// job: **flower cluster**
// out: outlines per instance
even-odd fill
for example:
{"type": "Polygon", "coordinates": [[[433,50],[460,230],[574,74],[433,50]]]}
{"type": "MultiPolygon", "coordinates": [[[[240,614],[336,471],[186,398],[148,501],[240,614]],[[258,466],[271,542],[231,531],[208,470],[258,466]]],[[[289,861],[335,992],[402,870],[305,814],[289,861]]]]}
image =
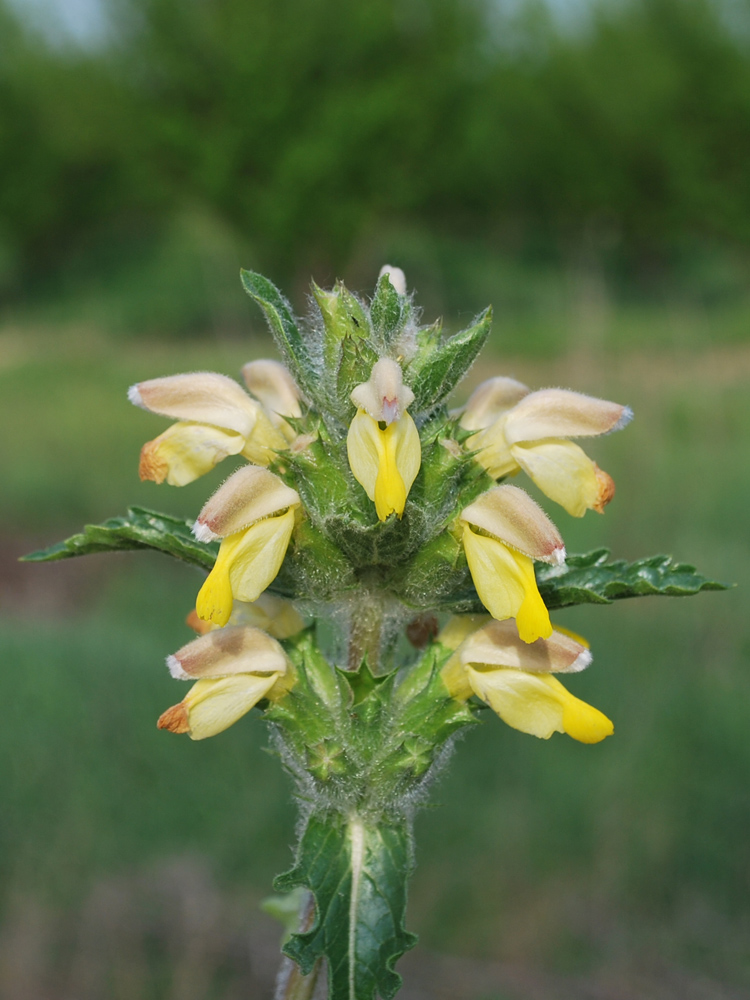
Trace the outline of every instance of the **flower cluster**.
{"type": "MultiPolygon", "coordinates": [[[[523,471],[547,497],[574,516],[603,510],[614,494],[614,483],[574,441],[623,428],[631,416],[627,407],[555,387],[534,392],[511,378],[497,377],[480,384],[462,410],[447,412],[443,400],[474,359],[489,330],[487,317],[445,344],[437,327],[419,328],[402,271],[386,267],[369,308],[340,285],[330,293],[313,288],[319,311],[305,339],[297,337],[286,302],[252,286],[285,353],[288,367],[274,361],[252,361],[242,369],[247,391],[225,375],[203,372],[153,379],[131,387],[131,402],[177,422],[141,449],[140,478],[181,487],[230,457],[245,459],[201,509],[192,531],[201,543],[220,542],[214,566],[200,590],[190,621],[200,635],[167,660],[173,677],[196,681],[185,698],[160,716],[159,727],[200,739],[219,733],[258,704],[281,704],[298,683],[287,642],[305,628],[304,611],[347,613],[350,642],[369,620],[389,608],[390,621],[404,624],[424,613],[453,613],[433,644],[444,651],[440,673],[446,696],[461,704],[475,697],[489,705],[509,726],[545,739],[557,730],[583,742],[596,743],[614,731],[609,719],[568,692],[556,675],[580,671],[592,661],[584,641],[554,628],[536,582],[535,563],[563,566],[566,548],[554,523],[521,487],[499,481],[523,471]]],[[[389,644],[372,626],[355,658],[355,669],[365,658],[374,673],[386,673],[389,644]]]]}

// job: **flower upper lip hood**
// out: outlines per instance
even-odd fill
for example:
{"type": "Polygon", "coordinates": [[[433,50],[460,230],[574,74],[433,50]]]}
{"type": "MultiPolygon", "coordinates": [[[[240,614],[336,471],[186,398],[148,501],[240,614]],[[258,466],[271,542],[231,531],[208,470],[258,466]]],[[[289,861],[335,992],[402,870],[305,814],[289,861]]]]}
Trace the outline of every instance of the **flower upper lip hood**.
{"type": "Polygon", "coordinates": [[[210,541],[234,534],[271,515],[300,504],[299,494],[284,483],[279,477],[262,467],[248,465],[235,471],[204,505],[193,527],[193,534],[201,541],[210,541]]]}

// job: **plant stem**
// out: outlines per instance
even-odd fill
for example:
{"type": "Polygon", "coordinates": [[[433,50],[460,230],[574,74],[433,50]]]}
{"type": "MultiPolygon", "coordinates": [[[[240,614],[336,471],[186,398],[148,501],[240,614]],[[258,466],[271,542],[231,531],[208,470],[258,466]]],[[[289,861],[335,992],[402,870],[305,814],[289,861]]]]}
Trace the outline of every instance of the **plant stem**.
{"type": "Polygon", "coordinates": [[[371,672],[379,673],[381,638],[384,610],[380,596],[363,588],[351,613],[348,658],[348,670],[359,670],[365,655],[371,672]]]}
{"type": "MultiPolygon", "coordinates": [[[[283,956],[277,975],[274,1000],[315,1000],[318,993],[317,986],[324,984],[320,974],[323,970],[323,961],[318,961],[311,972],[306,976],[302,974],[297,964],[287,956],[283,956]]],[[[312,927],[315,917],[315,904],[313,894],[308,893],[300,911],[299,932],[303,933],[312,927]]],[[[323,996],[328,992],[324,988],[323,996]]]]}

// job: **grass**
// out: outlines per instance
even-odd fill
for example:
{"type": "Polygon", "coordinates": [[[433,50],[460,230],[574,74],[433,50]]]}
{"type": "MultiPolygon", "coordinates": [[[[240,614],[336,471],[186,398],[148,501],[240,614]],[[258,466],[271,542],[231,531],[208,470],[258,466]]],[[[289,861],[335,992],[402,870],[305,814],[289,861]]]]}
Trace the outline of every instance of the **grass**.
{"type": "MultiPolygon", "coordinates": [[[[555,736],[547,744],[510,730],[493,717],[464,740],[417,824],[418,866],[411,891],[410,924],[428,948],[623,983],[637,971],[671,969],[722,988],[750,989],[750,921],[745,878],[750,865],[747,707],[750,702],[750,627],[744,612],[750,564],[750,350],[733,328],[682,341],[653,314],[636,337],[611,343],[620,319],[559,351],[553,362],[527,351],[500,360],[500,339],[481,375],[496,367],[535,385],[560,384],[631,403],[637,418],[626,432],[595,442],[589,450],[615,478],[619,493],[605,516],[575,520],[551,510],[572,552],[604,544],[626,558],[666,551],[740,587],[683,601],[655,599],[563,612],[558,620],[591,639],[595,664],[569,687],[615,719],[616,735],[596,748],[555,736]]],[[[133,554],[56,567],[5,565],[0,635],[5,651],[0,777],[2,906],[24,894],[72,914],[100,879],[145,870],[164,859],[190,852],[210,857],[225,894],[241,886],[258,899],[291,857],[293,814],[279,762],[263,752],[266,737],[259,719],[250,717],[216,739],[198,745],[155,731],[155,717],[182,695],[162,659],[190,637],[182,621],[194,598],[197,576],[156,556],[133,554]],[[56,596],[47,592],[55,572],[56,596]]],[[[121,511],[131,501],[190,515],[223,476],[223,470],[183,491],[136,482],[139,444],[163,429],[164,421],[128,407],[123,392],[130,382],[158,374],[207,367],[235,374],[243,360],[269,352],[265,340],[182,346],[113,341],[86,335],[6,333],[0,340],[0,415],[7,430],[1,443],[4,485],[0,502],[8,553],[121,511]]]]}

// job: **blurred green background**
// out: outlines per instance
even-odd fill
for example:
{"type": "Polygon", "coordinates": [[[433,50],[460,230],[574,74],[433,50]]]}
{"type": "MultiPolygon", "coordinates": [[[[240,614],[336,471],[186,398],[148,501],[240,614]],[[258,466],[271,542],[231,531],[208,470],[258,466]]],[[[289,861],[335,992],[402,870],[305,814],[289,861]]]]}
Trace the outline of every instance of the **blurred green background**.
{"type": "Polygon", "coordinates": [[[256,717],[201,745],[155,731],[155,718],[181,696],[162,659],[191,637],[183,622],[200,580],[192,571],[154,556],[109,556],[46,566],[17,565],[16,556],[138,502],[190,517],[227,469],[180,491],[137,482],[138,451],[165,423],[128,406],[124,389],[135,380],[203,367],[235,375],[243,361],[272,352],[258,314],[240,290],[238,268],[257,268],[281,285],[304,312],[310,276],[368,292],[383,261],[403,266],[428,320],[440,312],[452,328],[492,301],[497,315],[491,346],[471,380],[505,372],[536,386],[561,385],[631,404],[637,417],[625,433],[593,443],[590,451],[618,483],[607,514],[576,521],[546,503],[573,552],[605,544],[627,559],[665,551],[739,587],[682,601],[654,599],[562,613],[557,620],[591,639],[595,665],[572,688],[615,720],[616,736],[596,747],[527,738],[492,719],[464,740],[420,819],[409,923],[423,945],[403,962],[405,1000],[708,1000],[750,997],[750,635],[745,596],[750,577],[750,2],[746,0],[365,0],[0,0],[0,514],[0,634],[5,649],[0,734],[0,996],[9,1000],[224,1000],[271,996],[276,930],[257,911],[275,873],[289,864],[294,822],[289,789],[256,717]]]}

